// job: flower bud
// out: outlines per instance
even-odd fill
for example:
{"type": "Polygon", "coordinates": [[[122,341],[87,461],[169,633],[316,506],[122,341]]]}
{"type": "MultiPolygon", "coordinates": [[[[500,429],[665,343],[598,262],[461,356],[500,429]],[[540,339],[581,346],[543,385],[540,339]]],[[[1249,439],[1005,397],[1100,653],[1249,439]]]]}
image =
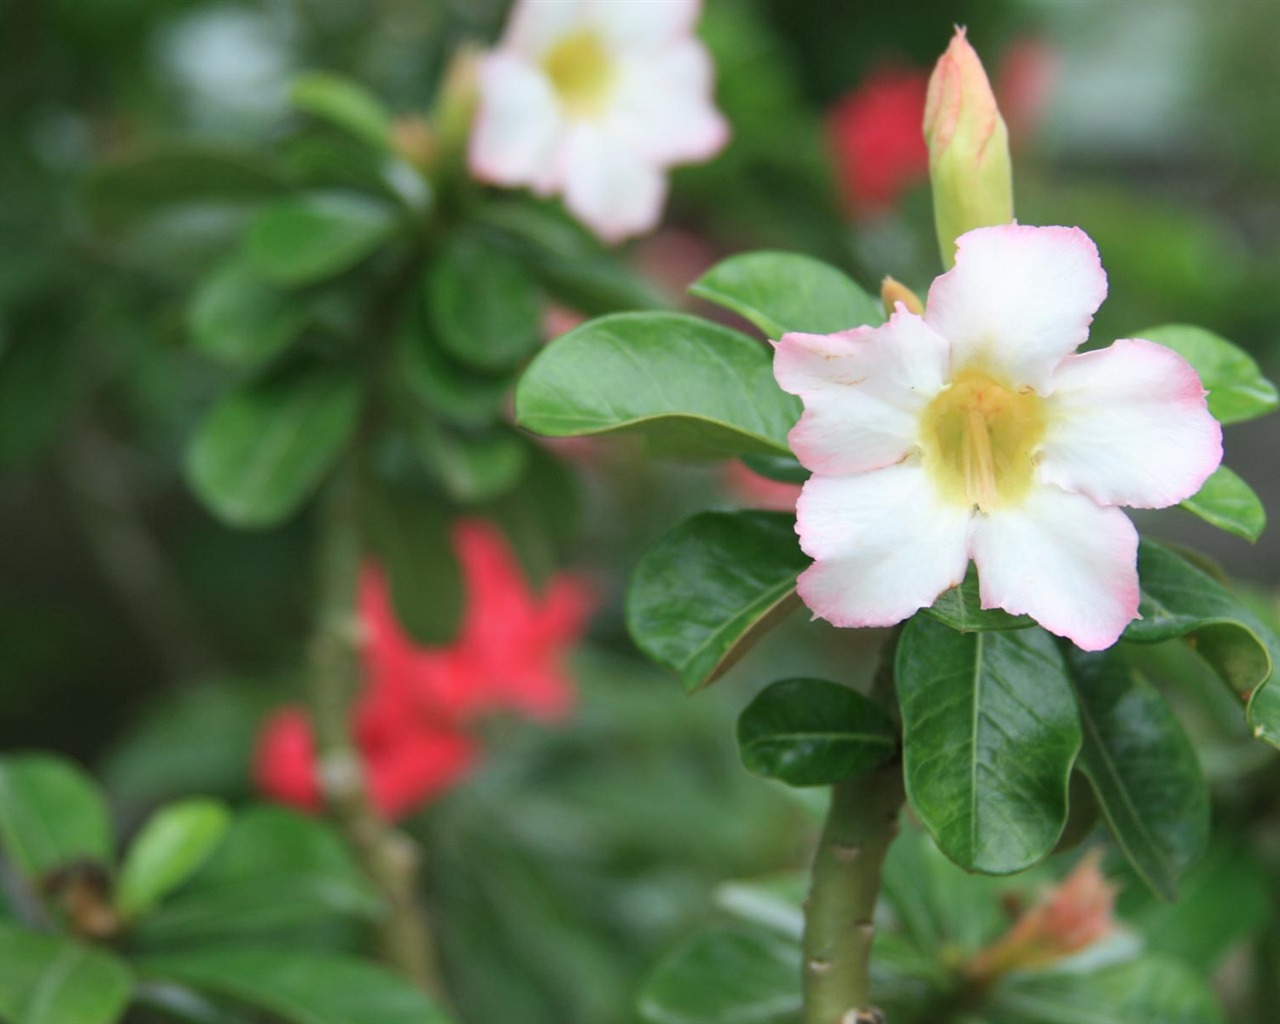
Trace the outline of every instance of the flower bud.
{"type": "Polygon", "coordinates": [[[890,276],[885,276],[882,281],[881,290],[881,298],[886,316],[892,316],[899,302],[903,303],[907,311],[912,314],[921,315],[924,310],[924,306],[919,296],[905,285],[890,276]]]}
{"type": "Polygon", "coordinates": [[[978,953],[967,966],[968,976],[981,980],[990,980],[1015,969],[1041,968],[1086,949],[1114,932],[1113,912],[1116,890],[1107,880],[1100,867],[1101,854],[1096,850],[1085,856],[1069,875],[1045,894],[1041,901],[1020,917],[1002,938],[978,953]]]}
{"type": "Polygon", "coordinates": [[[923,128],[928,147],[937,232],[944,264],[949,269],[954,263],[956,238],[974,228],[1010,223],[1013,219],[1012,177],[1007,130],[979,57],[967,40],[964,28],[958,28],[948,48],[937,63],[929,84],[923,128]]]}

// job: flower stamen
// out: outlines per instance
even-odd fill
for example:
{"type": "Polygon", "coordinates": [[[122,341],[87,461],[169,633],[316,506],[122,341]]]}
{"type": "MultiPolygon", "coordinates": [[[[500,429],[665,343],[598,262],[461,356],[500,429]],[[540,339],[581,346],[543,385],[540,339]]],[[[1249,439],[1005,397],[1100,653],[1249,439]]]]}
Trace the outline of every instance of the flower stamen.
{"type": "Polygon", "coordinates": [[[542,65],[566,111],[573,117],[590,116],[599,112],[607,105],[613,89],[615,69],[606,46],[594,32],[583,30],[566,36],[547,52],[542,59],[542,65]]]}

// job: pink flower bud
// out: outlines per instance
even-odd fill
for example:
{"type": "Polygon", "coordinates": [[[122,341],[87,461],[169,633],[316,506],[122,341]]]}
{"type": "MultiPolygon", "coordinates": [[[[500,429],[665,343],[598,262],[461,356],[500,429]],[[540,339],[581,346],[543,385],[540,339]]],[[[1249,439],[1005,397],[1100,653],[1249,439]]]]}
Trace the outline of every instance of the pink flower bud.
{"type": "Polygon", "coordinates": [[[963,28],[958,28],[948,48],[938,62],[929,83],[923,128],[927,140],[938,237],[944,263],[949,269],[954,263],[956,238],[972,229],[1010,223],[1013,219],[1012,177],[1007,130],[979,57],[968,42],[963,28]]]}

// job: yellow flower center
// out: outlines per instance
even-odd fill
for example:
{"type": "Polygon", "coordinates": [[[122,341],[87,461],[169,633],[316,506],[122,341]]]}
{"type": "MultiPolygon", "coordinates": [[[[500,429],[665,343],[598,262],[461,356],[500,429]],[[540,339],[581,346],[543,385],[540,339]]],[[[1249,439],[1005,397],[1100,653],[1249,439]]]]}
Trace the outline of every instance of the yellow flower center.
{"type": "Polygon", "coordinates": [[[542,65],[562,104],[571,116],[583,116],[597,113],[606,103],[612,90],[615,74],[608,50],[598,36],[590,31],[582,30],[566,36],[547,52],[542,60],[542,65]]]}
{"type": "Polygon", "coordinates": [[[924,465],[945,500],[986,510],[1020,502],[1030,490],[1034,480],[1035,452],[1045,432],[1046,420],[1043,400],[1030,390],[1014,391],[989,375],[977,370],[964,370],[956,375],[950,387],[938,394],[925,409],[920,426],[924,465]]]}

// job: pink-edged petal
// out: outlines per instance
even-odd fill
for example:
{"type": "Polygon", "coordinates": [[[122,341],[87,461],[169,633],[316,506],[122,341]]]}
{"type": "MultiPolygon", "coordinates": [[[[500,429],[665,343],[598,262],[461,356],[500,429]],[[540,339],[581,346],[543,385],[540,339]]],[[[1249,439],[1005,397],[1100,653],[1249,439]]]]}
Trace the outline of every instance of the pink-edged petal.
{"type": "Polygon", "coordinates": [[[1109,648],[1138,613],[1137,532],[1127,516],[1118,508],[1100,506],[1087,497],[1050,486],[1039,486],[1020,505],[974,516],[969,548],[978,570],[982,606],[1030,616],[1052,633],[1067,638],[1084,650],[1093,651],[1109,648]]]}
{"type": "Polygon", "coordinates": [[[511,11],[501,43],[503,49],[509,48],[536,60],[563,38],[588,26],[594,15],[594,0],[517,0],[511,11]]]}
{"type": "Polygon", "coordinates": [[[1194,495],[1222,460],[1222,428],[1208,411],[1204,388],[1194,369],[1177,353],[1147,340],[1123,339],[1105,349],[1066,358],[1054,374],[1052,395],[1048,399],[1049,423],[1041,451],[1040,479],[1084,494],[1102,504],[1152,508],[1168,507],[1194,495]]]}
{"type": "Polygon", "coordinates": [[[918,317],[901,307],[880,327],[862,327],[832,335],[786,334],[775,347],[774,372],[781,389],[801,397],[806,411],[789,435],[790,444],[800,462],[816,474],[839,475],[879,468],[902,460],[917,443],[920,415],[925,406],[942,388],[948,377],[948,345],[918,317]]]}
{"type": "Polygon", "coordinates": [[[707,160],[728,142],[729,126],[713,105],[714,70],[709,53],[699,41],[688,37],[661,49],[619,58],[617,76],[609,117],[637,150],[653,161],[665,165],[707,160]]]}
{"type": "Polygon", "coordinates": [[[569,211],[607,243],[616,243],[627,237],[652,230],[659,223],[666,198],[668,185],[665,174],[631,150],[624,140],[600,125],[583,122],[574,126],[569,134],[564,153],[564,195],[569,211]]]}
{"type": "Polygon", "coordinates": [[[1011,225],[976,229],[958,238],[955,267],[936,279],[930,289],[924,319],[952,345],[954,370],[976,367],[1014,386],[1029,386],[1039,391],[1045,388],[1056,365],[1087,339],[1090,322],[1107,293],[1107,283],[1094,242],[1079,228],[1011,225]]]}
{"type": "Polygon", "coordinates": [[[797,529],[802,547],[816,562],[799,577],[798,592],[814,615],[842,627],[889,626],[932,604],[939,594],[963,580],[968,564],[966,544],[971,512],[966,508],[938,503],[932,483],[917,463],[909,462],[847,477],[813,476],[804,486],[797,508],[797,529]]]}
{"type": "Polygon", "coordinates": [[[588,0],[591,19],[605,37],[619,49],[635,49],[659,46],[691,34],[701,11],[701,0],[588,0]]]}
{"type": "Polygon", "coordinates": [[[562,136],[563,121],[553,89],[546,77],[537,67],[513,54],[499,51],[485,58],[480,69],[478,110],[469,145],[469,167],[478,179],[508,187],[528,185],[543,191],[553,188],[558,144],[562,136]]]}

